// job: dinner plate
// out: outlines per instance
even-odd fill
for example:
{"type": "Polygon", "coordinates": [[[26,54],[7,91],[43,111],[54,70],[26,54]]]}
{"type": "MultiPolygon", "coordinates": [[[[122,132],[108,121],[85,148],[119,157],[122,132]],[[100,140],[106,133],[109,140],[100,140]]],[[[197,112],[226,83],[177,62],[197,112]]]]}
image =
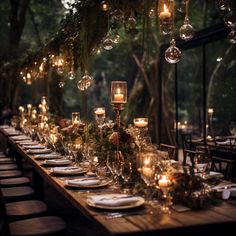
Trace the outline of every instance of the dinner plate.
{"type": "Polygon", "coordinates": [[[37,145],[33,144],[35,145],[23,145],[23,148],[28,149],[45,149],[45,146],[41,145],[37,145]]]}
{"type": "MultiPolygon", "coordinates": [[[[100,209],[115,210],[121,210],[135,208],[143,205],[145,202],[144,198],[137,196],[134,197],[137,198],[137,201],[134,202],[126,205],[115,206],[101,205],[93,202],[89,196],[87,200],[88,201],[86,201],[89,206],[100,209]]],[[[103,198],[109,197],[112,198],[118,198],[124,196],[124,194],[106,194],[102,195],[99,195],[103,198]]]]}
{"type": "MultiPolygon", "coordinates": [[[[97,184],[92,184],[84,185],[86,184],[80,185],[76,183],[72,183],[68,180],[65,180],[65,186],[72,187],[70,188],[84,189],[99,188],[107,186],[110,182],[111,181],[105,180],[101,180],[101,182],[97,184]]],[[[83,178],[79,179],[77,180],[79,181],[83,181],[83,178]]],[[[87,178],[88,180],[90,179],[88,178],[87,178]]]]}
{"type": "Polygon", "coordinates": [[[10,138],[12,138],[12,139],[16,141],[16,140],[20,141],[19,140],[23,141],[21,140],[29,140],[29,137],[25,136],[15,136],[10,138]]]}
{"type": "Polygon", "coordinates": [[[32,150],[27,150],[27,153],[30,154],[44,154],[49,153],[52,151],[49,149],[30,149],[32,150]]]}
{"type": "Polygon", "coordinates": [[[79,167],[72,166],[70,167],[56,167],[51,169],[51,173],[57,175],[75,175],[82,174],[87,172],[88,171],[84,169],[79,167]]]}
{"type": "Polygon", "coordinates": [[[45,160],[42,164],[46,166],[63,166],[67,165],[72,164],[72,161],[67,159],[52,159],[50,160],[45,160]]]}

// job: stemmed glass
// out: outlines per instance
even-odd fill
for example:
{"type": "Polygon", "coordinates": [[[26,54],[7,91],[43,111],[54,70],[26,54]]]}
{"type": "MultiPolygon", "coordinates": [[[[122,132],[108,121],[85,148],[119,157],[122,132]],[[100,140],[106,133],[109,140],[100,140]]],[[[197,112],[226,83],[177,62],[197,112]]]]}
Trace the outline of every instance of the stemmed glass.
{"type": "Polygon", "coordinates": [[[121,176],[122,172],[122,166],[124,163],[124,158],[121,152],[122,151],[115,151],[114,154],[115,154],[115,158],[113,164],[113,169],[117,177],[118,183],[117,183],[120,188],[119,181],[119,177],[121,176]]]}
{"type": "Polygon", "coordinates": [[[129,181],[130,181],[133,170],[132,169],[132,163],[130,162],[126,163],[124,161],[121,165],[122,173],[121,171],[121,176],[124,181],[125,185],[125,187],[123,191],[125,193],[130,193],[131,191],[131,190],[128,186],[129,181]]]}
{"type": "Polygon", "coordinates": [[[138,146],[140,151],[141,151],[141,147],[142,147],[141,143],[143,138],[147,132],[148,128],[147,129],[148,125],[148,118],[134,118],[133,123],[134,121],[134,126],[135,126],[137,131],[136,142],[138,146]]]}
{"type": "Polygon", "coordinates": [[[206,179],[207,175],[208,173],[209,175],[211,164],[211,160],[209,156],[204,152],[198,152],[200,151],[196,152],[196,155],[194,159],[194,167],[196,172],[200,174],[200,176],[204,179],[206,179]]]}
{"type": "Polygon", "coordinates": [[[167,213],[169,214],[171,213],[170,208],[172,204],[172,198],[169,192],[169,188],[171,184],[171,182],[168,178],[167,175],[160,175],[159,178],[158,182],[158,186],[162,191],[163,195],[163,199],[164,201],[161,206],[161,210],[163,213],[167,213]]]}
{"type": "Polygon", "coordinates": [[[87,174],[91,176],[95,176],[96,175],[95,170],[96,166],[100,163],[98,163],[98,158],[95,154],[95,152],[93,148],[89,146],[88,146],[86,158],[89,162],[89,172],[87,174]]]}
{"type": "Polygon", "coordinates": [[[147,202],[150,203],[151,203],[151,190],[154,185],[155,187],[155,183],[156,165],[156,155],[154,152],[144,151],[140,153],[139,154],[139,159],[140,163],[139,164],[140,166],[139,170],[142,178],[147,186],[146,197],[147,202]]]}
{"type": "Polygon", "coordinates": [[[97,107],[99,108],[94,108],[94,113],[96,122],[98,123],[98,128],[99,126],[101,138],[102,138],[102,130],[103,124],[105,120],[105,107],[97,107]]]}

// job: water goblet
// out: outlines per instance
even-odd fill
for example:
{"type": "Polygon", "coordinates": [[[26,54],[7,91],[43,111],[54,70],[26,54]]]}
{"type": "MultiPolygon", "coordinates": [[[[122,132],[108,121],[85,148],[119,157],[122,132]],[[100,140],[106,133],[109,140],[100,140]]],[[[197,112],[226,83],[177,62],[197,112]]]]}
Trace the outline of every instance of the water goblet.
{"type": "Polygon", "coordinates": [[[130,162],[126,163],[124,161],[121,165],[122,173],[121,171],[121,176],[124,181],[125,186],[123,192],[126,193],[130,193],[131,191],[131,190],[128,186],[129,181],[130,181],[132,173],[132,163],[130,162]]]}

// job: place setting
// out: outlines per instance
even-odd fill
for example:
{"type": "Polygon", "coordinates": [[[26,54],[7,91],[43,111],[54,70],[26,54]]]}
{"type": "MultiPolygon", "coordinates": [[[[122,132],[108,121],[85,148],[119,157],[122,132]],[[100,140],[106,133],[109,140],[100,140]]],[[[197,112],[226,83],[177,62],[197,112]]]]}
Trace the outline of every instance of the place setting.
{"type": "Polygon", "coordinates": [[[45,154],[35,154],[34,157],[35,159],[40,160],[50,160],[61,159],[65,157],[59,153],[47,153],[45,154]]]}
{"type": "Polygon", "coordinates": [[[28,154],[45,154],[53,152],[50,150],[52,149],[45,148],[43,149],[30,149],[26,151],[28,154]]]}
{"type": "Polygon", "coordinates": [[[70,166],[66,167],[57,167],[51,168],[51,174],[55,175],[64,176],[72,176],[81,175],[87,172],[87,169],[82,168],[78,166],[70,166]]]}
{"type": "Polygon", "coordinates": [[[71,165],[74,163],[71,160],[67,159],[50,159],[42,161],[42,165],[45,166],[49,167],[66,166],[71,165]]]}

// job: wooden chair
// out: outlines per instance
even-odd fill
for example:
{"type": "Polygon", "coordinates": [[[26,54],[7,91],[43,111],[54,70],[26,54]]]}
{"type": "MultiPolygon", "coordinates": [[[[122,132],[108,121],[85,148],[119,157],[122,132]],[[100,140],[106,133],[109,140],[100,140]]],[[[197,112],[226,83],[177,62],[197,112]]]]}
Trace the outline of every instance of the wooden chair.
{"type": "Polygon", "coordinates": [[[230,138],[229,136],[228,140],[229,142],[225,144],[220,144],[216,141],[215,140],[215,145],[210,148],[210,152],[212,157],[212,170],[221,172],[224,176],[224,179],[233,181],[236,176],[236,162],[235,164],[236,158],[236,138],[230,138]]]}
{"type": "Polygon", "coordinates": [[[194,148],[192,142],[192,135],[188,133],[183,133],[182,132],[181,137],[183,152],[183,165],[186,165],[187,159],[191,152],[189,154],[188,151],[194,151],[194,148]]]}
{"type": "Polygon", "coordinates": [[[185,150],[185,160],[184,158],[183,163],[184,167],[187,163],[190,163],[193,167],[194,165],[194,161],[196,153],[195,151],[189,150],[185,150]],[[188,160],[189,158],[189,162],[188,160]]]}
{"type": "Polygon", "coordinates": [[[15,164],[0,164],[0,171],[5,170],[14,170],[18,169],[18,166],[15,164]]]}
{"type": "Polygon", "coordinates": [[[0,179],[2,179],[13,178],[22,176],[22,172],[19,170],[3,170],[5,171],[0,171],[0,179]]]}
{"type": "Polygon", "coordinates": [[[161,152],[162,151],[166,151],[168,153],[168,157],[171,159],[175,160],[179,159],[177,157],[178,148],[175,146],[164,144],[160,144],[159,148],[161,152]]]}
{"type": "Polygon", "coordinates": [[[24,176],[15,178],[0,179],[0,186],[1,188],[22,186],[26,185],[30,185],[30,179],[26,177],[22,177],[24,176]]]}

